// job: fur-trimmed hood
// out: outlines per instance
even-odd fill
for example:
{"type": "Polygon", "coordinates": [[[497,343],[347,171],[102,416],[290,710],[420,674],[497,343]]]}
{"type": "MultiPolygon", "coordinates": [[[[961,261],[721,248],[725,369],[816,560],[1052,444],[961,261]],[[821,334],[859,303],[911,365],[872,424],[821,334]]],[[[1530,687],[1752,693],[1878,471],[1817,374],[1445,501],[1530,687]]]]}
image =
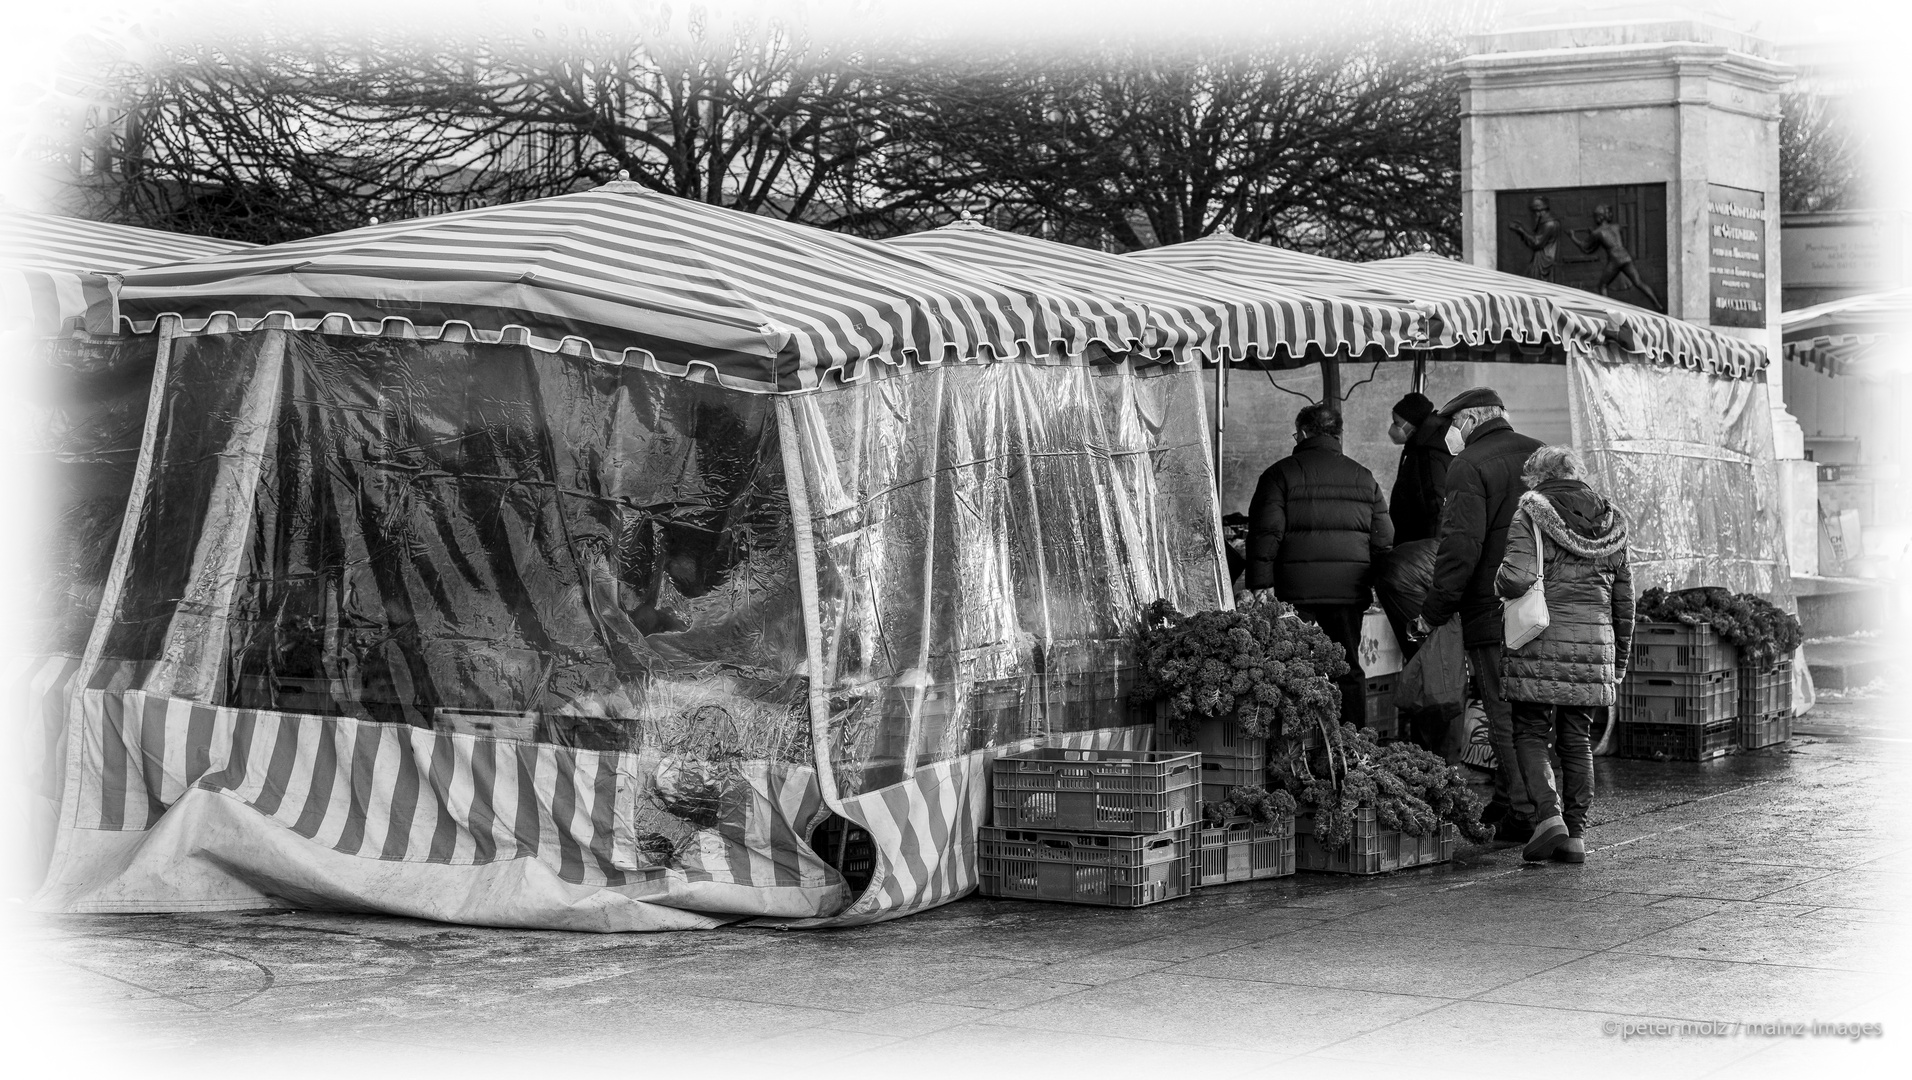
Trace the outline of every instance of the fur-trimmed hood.
{"type": "MultiPolygon", "coordinates": [[[[1583,484],[1575,483],[1571,489],[1561,484],[1557,490],[1530,490],[1522,494],[1519,504],[1549,537],[1562,548],[1582,558],[1594,559],[1610,555],[1624,549],[1627,542],[1627,530],[1617,511],[1607,502],[1583,484]],[[1556,507],[1553,498],[1569,503],[1569,511],[1576,520],[1571,527],[1556,507]]],[[[1555,488],[1552,483],[1542,488],[1555,488]]]]}

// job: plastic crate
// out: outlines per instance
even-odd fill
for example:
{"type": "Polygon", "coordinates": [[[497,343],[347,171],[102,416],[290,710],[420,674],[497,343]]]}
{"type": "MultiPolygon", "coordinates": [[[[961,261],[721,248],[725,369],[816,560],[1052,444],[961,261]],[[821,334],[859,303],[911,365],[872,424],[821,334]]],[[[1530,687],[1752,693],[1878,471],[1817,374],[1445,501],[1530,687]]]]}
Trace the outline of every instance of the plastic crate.
{"type": "Polygon", "coordinates": [[[1355,834],[1345,848],[1329,850],[1315,840],[1313,815],[1299,815],[1296,825],[1297,867],[1302,870],[1359,875],[1369,875],[1451,861],[1458,843],[1458,829],[1451,824],[1443,823],[1435,834],[1419,837],[1379,827],[1373,807],[1362,807],[1356,811],[1355,834]]]}
{"type": "Polygon", "coordinates": [[[1008,829],[984,826],[979,829],[977,862],[981,895],[1133,908],[1185,896],[1193,889],[1192,826],[1139,835],[1008,829]]]}
{"type": "Polygon", "coordinates": [[[1712,626],[1694,626],[1683,623],[1644,621],[1635,624],[1630,670],[1681,673],[1708,673],[1734,667],[1737,662],[1736,649],[1722,640],[1712,626]]]}
{"type": "Polygon", "coordinates": [[[1745,664],[1740,665],[1737,672],[1738,689],[1736,714],[1741,717],[1760,716],[1783,711],[1790,713],[1792,708],[1792,688],[1793,660],[1787,657],[1772,668],[1761,668],[1745,664]]]}
{"type": "Polygon", "coordinates": [[[1701,724],[1689,723],[1640,723],[1623,721],[1618,724],[1617,737],[1618,754],[1623,757],[1650,760],[1705,761],[1731,753],[1738,743],[1738,720],[1730,718],[1701,724]]]}
{"type": "Polygon", "coordinates": [[[1367,717],[1366,726],[1374,730],[1380,738],[1395,738],[1399,736],[1399,718],[1394,699],[1397,676],[1391,674],[1367,679],[1365,688],[1367,717]]]}
{"type": "Polygon", "coordinates": [[[1199,822],[1201,756],[1193,753],[1046,748],[998,758],[992,764],[992,823],[1001,828],[1135,833],[1155,833],[1199,822]]]}
{"type": "Polygon", "coordinates": [[[1708,724],[1731,719],[1737,712],[1737,672],[1733,667],[1719,671],[1703,673],[1651,672],[1629,672],[1620,687],[1617,719],[1624,723],[1686,724],[1708,724]]]}
{"type": "Polygon", "coordinates": [[[1154,748],[1159,751],[1200,753],[1205,764],[1219,763],[1223,768],[1260,771],[1265,767],[1268,750],[1267,738],[1244,735],[1234,717],[1200,719],[1191,737],[1179,737],[1170,730],[1164,709],[1158,701],[1153,714],[1154,732],[1154,748]]]}
{"type": "Polygon", "coordinates": [[[1789,741],[1792,733],[1792,710],[1788,709],[1762,714],[1743,714],[1736,720],[1738,745],[1744,749],[1754,749],[1783,744],[1789,741]]]}
{"type": "Polygon", "coordinates": [[[1202,887],[1293,875],[1296,869],[1294,817],[1282,816],[1271,822],[1254,822],[1242,815],[1220,826],[1200,828],[1197,833],[1197,855],[1193,864],[1193,886],[1202,887]]]}

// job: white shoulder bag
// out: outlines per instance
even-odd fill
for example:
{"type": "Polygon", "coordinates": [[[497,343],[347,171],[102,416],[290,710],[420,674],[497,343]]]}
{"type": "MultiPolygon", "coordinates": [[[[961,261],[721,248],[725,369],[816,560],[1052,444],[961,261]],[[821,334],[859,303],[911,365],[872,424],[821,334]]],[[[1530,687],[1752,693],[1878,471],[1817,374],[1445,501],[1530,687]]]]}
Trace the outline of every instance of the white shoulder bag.
{"type": "Polygon", "coordinates": [[[1521,596],[1503,602],[1503,624],[1505,645],[1509,649],[1518,649],[1538,637],[1551,623],[1544,588],[1544,541],[1536,520],[1532,521],[1535,545],[1535,580],[1531,588],[1521,596]]]}

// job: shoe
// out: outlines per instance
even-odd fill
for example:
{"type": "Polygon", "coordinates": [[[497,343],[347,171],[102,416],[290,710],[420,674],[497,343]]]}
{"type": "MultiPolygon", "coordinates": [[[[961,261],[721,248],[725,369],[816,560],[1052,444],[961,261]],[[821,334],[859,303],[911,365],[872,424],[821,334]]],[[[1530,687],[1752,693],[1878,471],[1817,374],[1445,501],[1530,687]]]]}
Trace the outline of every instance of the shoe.
{"type": "Polygon", "coordinates": [[[1568,831],[1562,818],[1556,814],[1539,822],[1534,826],[1532,836],[1524,846],[1522,856],[1525,861],[1539,862],[1548,860],[1568,837],[1568,831]]]}
{"type": "Polygon", "coordinates": [[[1505,816],[1495,825],[1493,839],[1497,843],[1525,843],[1532,837],[1532,825],[1513,816],[1505,816]]]}
{"type": "Polygon", "coordinates": [[[1554,850],[1551,857],[1555,861],[1573,864],[1584,864],[1586,851],[1583,838],[1570,836],[1560,842],[1560,846],[1554,850]]]}

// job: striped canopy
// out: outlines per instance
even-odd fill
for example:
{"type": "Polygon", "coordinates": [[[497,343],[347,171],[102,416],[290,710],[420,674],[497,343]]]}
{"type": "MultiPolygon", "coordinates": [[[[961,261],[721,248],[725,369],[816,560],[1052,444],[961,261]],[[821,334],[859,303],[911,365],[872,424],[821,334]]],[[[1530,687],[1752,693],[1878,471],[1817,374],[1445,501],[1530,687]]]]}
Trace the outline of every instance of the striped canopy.
{"type": "Polygon", "coordinates": [[[1891,291],[1853,296],[1781,314],[1782,342],[1787,358],[1832,374],[1845,375],[1883,374],[1893,366],[1884,353],[1895,348],[1900,359],[1912,353],[1912,287],[1891,291]]]}
{"type": "Polygon", "coordinates": [[[1404,347],[1426,347],[1426,315],[1408,306],[1391,302],[1301,293],[1274,285],[1188,271],[1166,263],[1148,263],[966,222],[892,239],[883,242],[968,268],[996,280],[1033,288],[1060,287],[1094,296],[1124,298],[1145,305],[1149,315],[1148,351],[1177,357],[1240,362],[1253,356],[1272,362],[1284,354],[1289,365],[1304,362],[1314,355],[1359,355],[1372,346],[1394,356],[1404,347]]]}
{"type": "Polygon", "coordinates": [[[889,363],[1080,355],[1094,345],[1125,354],[1143,346],[1148,314],[1139,304],[985,279],[907,249],[659,194],[625,181],[587,192],[380,225],[127,275],[120,299],[120,314],[143,332],[170,314],[188,333],[272,326],[359,334],[519,343],[547,351],[585,354],[756,393],[816,389],[831,372],[855,379],[870,360],[889,363]]]}
{"type": "Polygon", "coordinates": [[[188,236],[137,227],[94,222],[59,216],[17,211],[0,214],[0,289],[5,295],[8,329],[51,337],[86,316],[89,306],[97,313],[95,330],[111,330],[110,290],[104,274],[186,260],[253,246],[240,242],[188,236]]]}
{"type": "Polygon", "coordinates": [[[1490,346],[1506,340],[1524,344],[1588,347],[1599,340],[1604,322],[1568,310],[1542,297],[1484,282],[1435,278],[1414,268],[1393,266],[1401,260],[1357,264],[1276,248],[1222,233],[1178,244],[1130,253],[1129,258],[1289,289],[1305,295],[1418,308],[1433,317],[1428,347],[1443,348],[1460,345],[1490,346]]]}
{"type": "Polygon", "coordinates": [[[1544,300],[1598,328],[1603,339],[1655,363],[1664,363],[1742,379],[1765,368],[1769,361],[1764,349],[1752,343],[1721,334],[1699,325],[1574,287],[1508,274],[1429,254],[1417,254],[1380,261],[1362,266],[1429,283],[1427,287],[1490,290],[1513,296],[1544,300]]]}

